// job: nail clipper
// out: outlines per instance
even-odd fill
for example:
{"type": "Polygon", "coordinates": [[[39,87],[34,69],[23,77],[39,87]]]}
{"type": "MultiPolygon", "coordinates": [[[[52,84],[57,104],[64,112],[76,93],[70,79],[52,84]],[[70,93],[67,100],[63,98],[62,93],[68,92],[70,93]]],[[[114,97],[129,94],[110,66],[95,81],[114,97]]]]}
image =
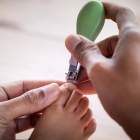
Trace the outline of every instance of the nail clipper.
{"type": "Polygon", "coordinates": [[[75,86],[78,82],[78,80],[80,72],[81,66],[79,62],[71,55],[70,63],[68,73],[67,75],[66,73],[67,77],[67,82],[70,83],[75,84],[75,86]]]}

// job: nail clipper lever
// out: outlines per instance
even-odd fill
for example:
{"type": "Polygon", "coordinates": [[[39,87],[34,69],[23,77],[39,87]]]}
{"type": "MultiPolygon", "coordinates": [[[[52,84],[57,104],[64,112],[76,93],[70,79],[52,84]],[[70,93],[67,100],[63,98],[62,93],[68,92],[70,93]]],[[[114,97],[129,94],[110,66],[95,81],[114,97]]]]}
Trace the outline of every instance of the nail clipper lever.
{"type": "Polygon", "coordinates": [[[68,72],[67,77],[67,81],[68,83],[72,83],[76,85],[78,83],[79,73],[80,75],[80,70],[81,66],[79,62],[77,62],[77,61],[71,54],[71,58],[68,72]]]}

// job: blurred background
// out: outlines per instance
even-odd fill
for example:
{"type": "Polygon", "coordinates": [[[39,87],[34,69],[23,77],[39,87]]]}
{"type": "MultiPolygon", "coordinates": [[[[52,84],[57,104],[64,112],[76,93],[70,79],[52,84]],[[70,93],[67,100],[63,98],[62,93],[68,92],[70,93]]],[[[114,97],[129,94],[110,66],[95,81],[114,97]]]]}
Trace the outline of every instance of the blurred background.
{"type": "MultiPolygon", "coordinates": [[[[69,64],[68,64],[70,56],[69,52],[66,50],[64,41],[69,34],[76,33],[76,20],[78,13],[82,6],[89,0],[0,0],[0,84],[6,83],[23,79],[50,79],[65,80],[65,73],[67,72],[69,64]]],[[[97,96],[98,95],[89,95],[90,103],[90,107],[92,108],[94,116],[97,120],[98,127],[96,131],[90,139],[91,140],[128,140],[130,139],[125,133],[121,127],[110,118],[104,110],[97,96]]],[[[96,40],[97,42],[109,36],[113,35],[118,34],[117,25],[113,22],[109,20],[105,20],[105,25],[102,31],[96,40]]],[[[140,12],[139,10],[140,0],[107,0],[110,2],[114,2],[128,7],[132,9],[136,17],[138,22],[140,23],[140,12]]],[[[28,139],[32,131],[33,130],[29,130],[23,133],[17,134],[17,139],[28,139]]]]}

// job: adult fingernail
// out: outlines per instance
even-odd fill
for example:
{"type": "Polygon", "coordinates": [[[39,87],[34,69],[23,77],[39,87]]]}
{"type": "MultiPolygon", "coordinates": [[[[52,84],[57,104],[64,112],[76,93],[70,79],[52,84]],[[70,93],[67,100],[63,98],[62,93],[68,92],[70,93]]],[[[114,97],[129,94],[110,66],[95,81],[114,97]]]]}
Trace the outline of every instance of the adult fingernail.
{"type": "Polygon", "coordinates": [[[42,87],[42,89],[44,92],[47,99],[51,99],[52,98],[58,94],[60,93],[60,89],[58,85],[59,84],[53,83],[52,84],[42,87]]]}
{"type": "Polygon", "coordinates": [[[70,35],[66,38],[65,44],[67,48],[70,52],[73,52],[76,46],[82,41],[78,36],[79,35],[72,35],[74,34],[70,35]]]}
{"type": "Polygon", "coordinates": [[[73,84],[69,83],[65,83],[63,86],[72,92],[76,89],[77,89],[77,86],[73,84]]]}

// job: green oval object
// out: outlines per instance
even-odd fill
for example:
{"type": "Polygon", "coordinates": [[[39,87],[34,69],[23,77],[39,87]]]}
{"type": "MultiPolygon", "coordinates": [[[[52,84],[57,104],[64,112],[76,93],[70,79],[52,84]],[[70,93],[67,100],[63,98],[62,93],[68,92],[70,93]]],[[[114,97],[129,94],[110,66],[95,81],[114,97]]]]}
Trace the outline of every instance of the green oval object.
{"type": "Polygon", "coordinates": [[[95,41],[95,40],[99,34],[103,27],[105,19],[105,11],[103,6],[101,2],[97,1],[90,1],[84,5],[80,11],[77,19],[77,34],[82,35],[89,39],[93,41],[95,41]]]}

